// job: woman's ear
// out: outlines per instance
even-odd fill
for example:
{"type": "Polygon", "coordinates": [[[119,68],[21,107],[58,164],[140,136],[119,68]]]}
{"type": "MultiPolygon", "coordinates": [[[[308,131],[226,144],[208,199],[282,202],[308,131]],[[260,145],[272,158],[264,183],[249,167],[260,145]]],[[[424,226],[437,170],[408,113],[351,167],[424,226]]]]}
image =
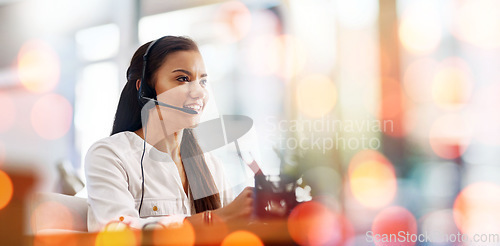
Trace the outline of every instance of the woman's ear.
{"type": "Polygon", "coordinates": [[[136,87],[137,91],[139,91],[141,84],[141,80],[139,79],[137,79],[136,83],[136,87]]]}

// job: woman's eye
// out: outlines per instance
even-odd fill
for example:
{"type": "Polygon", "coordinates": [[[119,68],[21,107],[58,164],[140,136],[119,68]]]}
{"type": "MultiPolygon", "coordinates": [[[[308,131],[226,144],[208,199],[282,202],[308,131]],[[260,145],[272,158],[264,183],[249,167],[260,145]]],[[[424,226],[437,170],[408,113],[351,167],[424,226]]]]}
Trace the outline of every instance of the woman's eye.
{"type": "Polygon", "coordinates": [[[204,86],[202,87],[207,86],[205,85],[209,82],[205,79],[203,79],[200,81],[200,85],[204,86]]]}
{"type": "Polygon", "coordinates": [[[180,77],[179,78],[178,76],[177,81],[182,82],[189,82],[189,78],[186,76],[182,76],[180,77]]]}

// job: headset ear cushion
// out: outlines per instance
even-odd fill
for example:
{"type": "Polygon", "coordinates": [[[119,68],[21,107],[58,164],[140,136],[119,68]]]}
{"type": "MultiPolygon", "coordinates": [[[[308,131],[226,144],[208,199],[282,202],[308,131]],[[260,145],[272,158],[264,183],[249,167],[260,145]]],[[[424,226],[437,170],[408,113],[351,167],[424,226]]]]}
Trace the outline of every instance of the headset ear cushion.
{"type": "Polygon", "coordinates": [[[137,92],[137,96],[138,102],[140,106],[141,107],[142,107],[146,104],[148,100],[144,98],[144,91],[141,90],[144,88],[140,88],[137,92]]]}
{"type": "Polygon", "coordinates": [[[149,86],[147,86],[147,90],[145,92],[145,97],[150,98],[156,100],[157,100],[157,97],[156,90],[149,86]]]}
{"type": "Polygon", "coordinates": [[[156,100],[157,98],[156,90],[147,84],[144,85],[146,86],[142,89],[145,89],[144,94],[145,97],[151,98],[156,100]]]}
{"type": "Polygon", "coordinates": [[[157,100],[156,90],[151,87],[147,84],[142,85],[141,83],[141,87],[139,91],[138,92],[138,98],[140,106],[143,107],[151,100],[148,99],[152,99],[157,100]]]}

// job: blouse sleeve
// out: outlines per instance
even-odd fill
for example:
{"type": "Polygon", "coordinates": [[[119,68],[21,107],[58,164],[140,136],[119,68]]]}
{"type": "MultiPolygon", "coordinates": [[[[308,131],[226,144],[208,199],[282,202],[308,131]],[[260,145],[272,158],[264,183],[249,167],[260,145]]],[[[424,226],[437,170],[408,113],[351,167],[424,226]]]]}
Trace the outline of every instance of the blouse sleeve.
{"type": "Polygon", "coordinates": [[[184,219],[187,215],[174,215],[159,217],[140,218],[138,211],[135,207],[135,201],[133,196],[128,189],[128,175],[118,154],[109,145],[101,143],[95,143],[89,150],[85,160],[85,172],[87,181],[88,199],[88,231],[100,231],[104,226],[113,221],[121,221],[129,225],[130,227],[140,229],[145,225],[149,223],[160,223],[165,225],[173,223],[182,223],[184,219]]]}

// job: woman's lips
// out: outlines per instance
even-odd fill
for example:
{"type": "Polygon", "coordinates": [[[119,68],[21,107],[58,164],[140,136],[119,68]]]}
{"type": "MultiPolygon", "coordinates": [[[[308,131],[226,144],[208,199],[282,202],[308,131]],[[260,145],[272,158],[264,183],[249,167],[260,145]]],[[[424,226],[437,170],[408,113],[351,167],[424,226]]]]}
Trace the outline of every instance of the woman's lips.
{"type": "Polygon", "coordinates": [[[182,106],[185,108],[188,108],[194,110],[199,113],[203,109],[203,105],[202,104],[194,103],[195,104],[190,104],[182,106]]]}

